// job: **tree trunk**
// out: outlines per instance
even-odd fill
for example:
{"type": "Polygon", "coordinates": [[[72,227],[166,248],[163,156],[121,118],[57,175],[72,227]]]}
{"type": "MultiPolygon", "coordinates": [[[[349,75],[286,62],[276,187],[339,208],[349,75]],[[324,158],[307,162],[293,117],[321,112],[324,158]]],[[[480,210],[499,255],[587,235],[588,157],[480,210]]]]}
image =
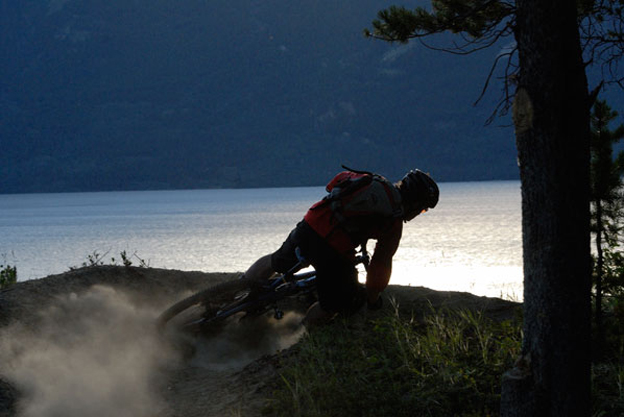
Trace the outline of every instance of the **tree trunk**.
{"type": "Polygon", "coordinates": [[[517,0],[516,32],[520,69],[514,107],[514,117],[522,191],[524,282],[524,330],[523,353],[516,367],[504,376],[501,409],[502,416],[588,416],[590,412],[590,315],[589,148],[589,113],[587,85],[580,46],[576,16],[575,2],[567,0],[517,0]]]}
{"type": "Polygon", "coordinates": [[[602,244],[602,239],[605,227],[603,223],[602,214],[602,200],[598,197],[596,200],[596,256],[595,303],[595,325],[596,337],[594,341],[594,357],[598,357],[602,354],[605,338],[603,325],[602,302],[602,288],[604,264],[604,254],[602,244]]]}

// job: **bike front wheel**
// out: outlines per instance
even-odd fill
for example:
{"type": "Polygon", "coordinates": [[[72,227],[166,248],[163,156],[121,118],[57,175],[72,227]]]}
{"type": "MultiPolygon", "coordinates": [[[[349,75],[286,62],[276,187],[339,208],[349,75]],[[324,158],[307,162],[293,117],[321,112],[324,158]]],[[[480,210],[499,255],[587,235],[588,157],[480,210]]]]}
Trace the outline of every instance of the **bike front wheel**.
{"type": "Polygon", "coordinates": [[[239,280],[227,281],[208,288],[179,301],[171,306],[158,317],[158,324],[159,328],[174,327],[183,330],[194,332],[199,331],[204,323],[214,321],[215,315],[224,308],[234,303],[239,303],[246,299],[250,292],[252,287],[250,281],[245,279],[237,279],[239,280]]]}

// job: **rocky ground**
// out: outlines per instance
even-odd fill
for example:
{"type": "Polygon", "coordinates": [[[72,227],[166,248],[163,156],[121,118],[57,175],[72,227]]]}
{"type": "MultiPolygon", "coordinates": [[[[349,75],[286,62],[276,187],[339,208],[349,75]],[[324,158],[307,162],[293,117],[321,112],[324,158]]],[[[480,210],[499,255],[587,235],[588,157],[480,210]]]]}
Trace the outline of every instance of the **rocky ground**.
{"type": "MultiPolygon", "coordinates": [[[[97,266],[73,270],[63,274],[22,282],[0,292],[0,416],[58,416],[127,417],[251,416],[258,415],[269,392],[266,384],[276,375],[276,353],[289,354],[287,349],[306,331],[300,324],[301,312],[295,308],[279,321],[270,318],[232,324],[217,338],[193,340],[172,340],[158,332],[154,324],[159,313],[172,303],[197,290],[221,281],[235,278],[237,274],[222,274],[116,266],[97,266]]],[[[403,312],[418,315],[440,306],[478,309],[495,318],[506,318],[515,313],[518,304],[464,293],[440,292],[418,287],[390,286],[385,295],[395,299],[403,312]]]]}

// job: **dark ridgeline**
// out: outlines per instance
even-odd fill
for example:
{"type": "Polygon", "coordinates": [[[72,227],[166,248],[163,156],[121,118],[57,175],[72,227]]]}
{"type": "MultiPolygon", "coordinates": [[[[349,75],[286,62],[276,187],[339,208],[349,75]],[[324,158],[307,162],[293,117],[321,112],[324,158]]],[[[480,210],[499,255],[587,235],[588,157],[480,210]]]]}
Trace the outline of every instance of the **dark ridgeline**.
{"type": "MultiPolygon", "coordinates": [[[[483,125],[499,99],[497,84],[478,107],[473,106],[499,47],[466,58],[443,54],[410,45],[391,45],[364,38],[362,31],[388,1],[310,2],[304,6],[284,0],[269,1],[239,0],[224,2],[142,0],[76,1],[57,0],[46,3],[30,1],[4,2],[0,7],[0,172],[0,193],[135,189],[320,185],[343,164],[378,171],[393,179],[415,165],[430,172],[440,181],[514,179],[518,177],[513,129],[483,125]]],[[[511,124],[507,118],[493,124],[511,124]]]]}

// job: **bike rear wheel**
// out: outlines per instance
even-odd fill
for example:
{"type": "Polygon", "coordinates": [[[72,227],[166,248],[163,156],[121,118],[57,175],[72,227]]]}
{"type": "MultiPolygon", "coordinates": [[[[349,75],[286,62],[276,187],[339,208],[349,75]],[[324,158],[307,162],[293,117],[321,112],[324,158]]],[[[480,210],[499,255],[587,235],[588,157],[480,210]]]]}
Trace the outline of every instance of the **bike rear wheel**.
{"type": "Polygon", "coordinates": [[[193,324],[199,324],[203,318],[212,318],[222,307],[239,301],[245,299],[251,290],[252,286],[250,280],[240,279],[239,280],[227,281],[198,292],[172,305],[158,317],[158,324],[161,329],[168,327],[175,327],[194,331],[193,324]]]}

